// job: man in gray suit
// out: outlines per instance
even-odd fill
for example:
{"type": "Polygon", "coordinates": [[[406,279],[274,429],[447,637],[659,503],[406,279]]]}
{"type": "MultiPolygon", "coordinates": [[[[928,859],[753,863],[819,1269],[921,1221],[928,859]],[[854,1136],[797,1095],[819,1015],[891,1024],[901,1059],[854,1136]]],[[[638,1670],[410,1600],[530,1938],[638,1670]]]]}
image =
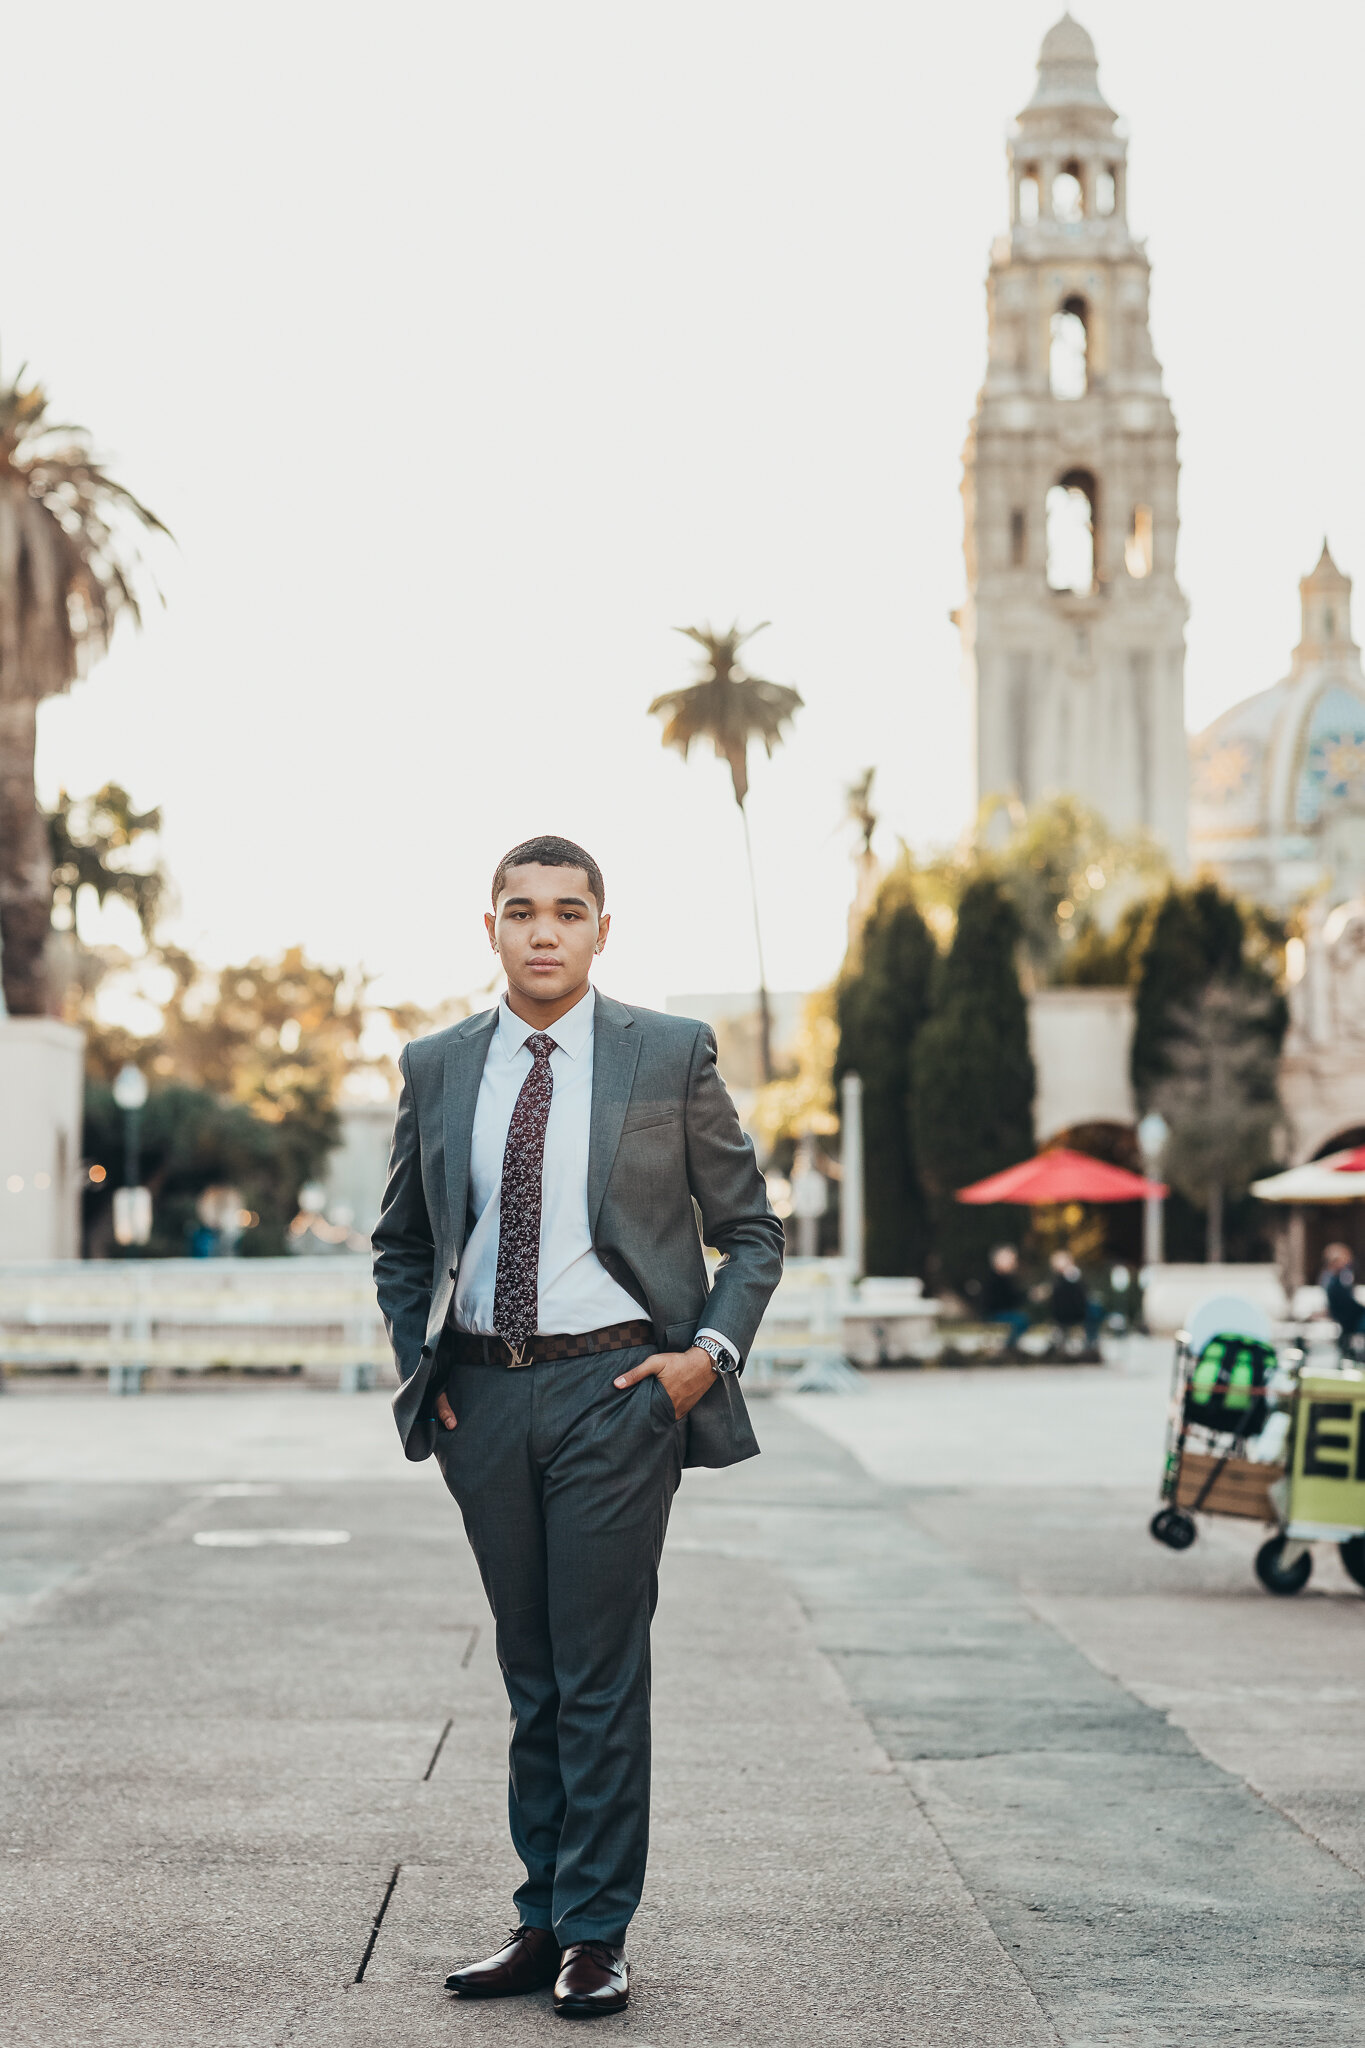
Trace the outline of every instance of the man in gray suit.
{"type": "Polygon", "coordinates": [[[509,1814],[513,1843],[527,1875],[514,1895],[519,1924],[496,1954],[446,1979],[458,1997],[505,1996],[553,1984],[556,2011],[574,2018],[621,2010],[629,1995],[624,1939],[642,1889],[647,1849],[650,1763],[650,1628],[668,1511],[684,1465],[726,1465],[758,1453],[737,1378],[782,1267],[783,1233],[717,1067],[714,1037],[705,1024],[622,1005],[594,991],[589,972],[609,933],[601,871],[573,842],[544,836],[519,845],[498,865],[487,929],[509,985],[498,1008],[406,1046],[388,1187],[374,1239],[376,1284],[401,1379],[393,1407],[407,1458],[436,1457],[461,1510],[496,1622],[498,1654],[511,1705],[509,1814]],[[702,1241],[723,1255],[709,1276],[702,1241]]]}

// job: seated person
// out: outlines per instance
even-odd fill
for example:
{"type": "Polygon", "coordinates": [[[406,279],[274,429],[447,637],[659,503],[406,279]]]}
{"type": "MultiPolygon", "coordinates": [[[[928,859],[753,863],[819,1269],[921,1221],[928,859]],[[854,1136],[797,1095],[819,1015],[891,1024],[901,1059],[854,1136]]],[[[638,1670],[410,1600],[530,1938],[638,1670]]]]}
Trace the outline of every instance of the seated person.
{"type": "Polygon", "coordinates": [[[994,1247],[991,1251],[989,1269],[982,1292],[983,1313],[988,1322],[1005,1325],[1009,1332],[1008,1342],[1012,1348],[1029,1326],[1030,1318],[1024,1293],[1018,1278],[1018,1254],[1015,1246],[1006,1244],[994,1247]]]}
{"type": "Polygon", "coordinates": [[[1096,1339],[1102,1319],[1102,1309],[1087,1293],[1081,1271],[1068,1250],[1058,1250],[1051,1255],[1050,1264],[1053,1275],[1050,1292],[1050,1306],[1053,1320],[1064,1334],[1075,1329],[1083,1329],[1086,1344],[1092,1344],[1096,1339]]]}

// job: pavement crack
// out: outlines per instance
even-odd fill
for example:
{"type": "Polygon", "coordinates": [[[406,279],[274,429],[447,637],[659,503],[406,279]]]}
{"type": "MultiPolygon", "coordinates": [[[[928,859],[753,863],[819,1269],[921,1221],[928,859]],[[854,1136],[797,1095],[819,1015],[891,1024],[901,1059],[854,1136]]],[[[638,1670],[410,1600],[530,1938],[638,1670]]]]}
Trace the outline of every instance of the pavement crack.
{"type": "Polygon", "coordinates": [[[399,1862],[394,1867],[373,1922],[367,1942],[353,1981],[356,1985],[362,1983],[375,1948],[382,1925],[398,1881],[402,1866],[399,1862]]]}
{"type": "Polygon", "coordinates": [[[480,1637],[481,1630],[478,1624],[470,1626],[469,1639],[462,1657],[460,1668],[463,1670],[468,1668],[480,1637]]]}
{"type": "Polygon", "coordinates": [[[438,1737],[430,1759],[423,1775],[423,1782],[429,1782],[431,1778],[453,1724],[453,1716],[447,1719],[438,1737]]]}

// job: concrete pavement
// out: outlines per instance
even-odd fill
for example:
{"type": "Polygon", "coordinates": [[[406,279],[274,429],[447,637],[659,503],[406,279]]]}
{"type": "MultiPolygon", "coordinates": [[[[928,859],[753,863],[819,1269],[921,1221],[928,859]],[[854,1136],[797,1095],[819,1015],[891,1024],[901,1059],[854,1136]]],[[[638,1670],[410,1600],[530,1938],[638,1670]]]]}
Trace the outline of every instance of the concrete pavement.
{"type": "MultiPolygon", "coordinates": [[[[1271,1601],[1249,1578],[1254,1533],[1221,1525],[1182,1558],[1145,1537],[1160,1447],[1164,1359],[1146,1354],[1128,1370],[879,1376],[866,1398],[802,1397],[758,1408],[765,1457],[726,1474],[688,1474],[674,1514],[656,1634],[656,1801],[650,1883],[631,1946],[638,1976],[631,2011],[598,2031],[634,2048],[859,2042],[912,2048],[1355,2043],[1365,2032],[1365,2005],[1350,1978],[1361,1957],[1361,1598],[1339,1572],[1321,1574],[1298,1603],[1271,1601]],[[1036,1484],[1039,1444],[1056,1466],[1036,1484]]],[[[547,1999],[451,2008],[439,1979],[499,1934],[515,1875],[504,1826],[505,1711],[480,1588],[437,1474],[398,1462],[383,1401],[284,1390],[185,1393],[119,1403],[91,1393],[6,1395],[0,1418],[0,1692],[4,1773],[0,1936],[9,2038],[26,2044],[376,2044],[557,2038],[547,1999]],[[297,1530],[345,1532],[343,1544],[195,1542],[297,1530]]]]}

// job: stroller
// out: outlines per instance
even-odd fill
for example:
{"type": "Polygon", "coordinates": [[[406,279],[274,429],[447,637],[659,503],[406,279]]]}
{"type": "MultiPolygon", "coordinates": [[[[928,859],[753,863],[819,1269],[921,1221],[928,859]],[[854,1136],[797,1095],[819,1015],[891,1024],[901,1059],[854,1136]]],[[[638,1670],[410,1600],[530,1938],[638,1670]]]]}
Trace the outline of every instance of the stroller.
{"type": "Polygon", "coordinates": [[[1155,1540],[1182,1552],[1197,1539],[1197,1512],[1257,1520],[1278,1529],[1258,1550],[1254,1567],[1265,1589],[1284,1596],[1301,1591],[1312,1571],[1311,1541],[1335,1540],[1349,1575],[1365,1588],[1365,1479],[1353,1476],[1365,1455],[1365,1374],[1345,1368],[1309,1372],[1297,1348],[1278,1358],[1268,1317],[1258,1306],[1230,1295],[1203,1303],[1177,1338],[1160,1508],[1148,1526],[1155,1540]]]}

